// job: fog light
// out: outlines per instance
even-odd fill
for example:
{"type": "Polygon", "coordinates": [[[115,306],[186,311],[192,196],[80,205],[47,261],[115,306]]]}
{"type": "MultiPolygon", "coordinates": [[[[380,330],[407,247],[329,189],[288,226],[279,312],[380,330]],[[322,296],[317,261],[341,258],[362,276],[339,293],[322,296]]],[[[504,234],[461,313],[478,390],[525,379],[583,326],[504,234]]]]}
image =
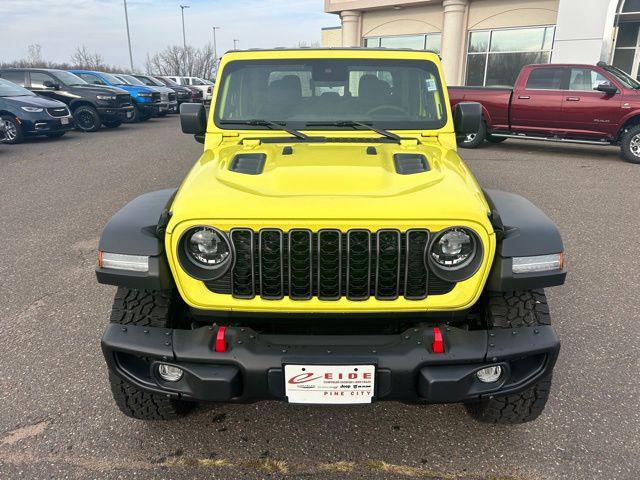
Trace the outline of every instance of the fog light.
{"type": "Polygon", "coordinates": [[[158,369],[158,373],[161,378],[166,381],[171,382],[175,382],[181,379],[183,375],[183,371],[181,368],[166,364],[160,364],[158,369]]]}
{"type": "Polygon", "coordinates": [[[502,366],[492,366],[490,367],[484,368],[476,372],[476,375],[481,382],[486,383],[492,383],[497,381],[501,377],[502,371],[502,366]]]}

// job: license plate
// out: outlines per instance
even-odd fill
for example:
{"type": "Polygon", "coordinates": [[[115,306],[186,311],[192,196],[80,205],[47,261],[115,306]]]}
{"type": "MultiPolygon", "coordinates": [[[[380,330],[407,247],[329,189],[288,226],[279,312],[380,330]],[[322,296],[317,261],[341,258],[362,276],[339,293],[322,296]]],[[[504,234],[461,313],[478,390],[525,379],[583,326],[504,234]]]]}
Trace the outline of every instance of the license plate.
{"type": "Polygon", "coordinates": [[[375,365],[291,365],[284,365],[285,379],[285,392],[290,403],[309,404],[360,404],[371,403],[374,394],[375,370],[375,365]]]}
{"type": "Polygon", "coordinates": [[[63,118],[61,118],[61,124],[64,125],[68,125],[70,122],[69,118],[65,117],[63,118]]]}
{"type": "Polygon", "coordinates": [[[126,118],[130,119],[131,118],[133,117],[133,112],[127,112],[126,114],[126,118]]]}

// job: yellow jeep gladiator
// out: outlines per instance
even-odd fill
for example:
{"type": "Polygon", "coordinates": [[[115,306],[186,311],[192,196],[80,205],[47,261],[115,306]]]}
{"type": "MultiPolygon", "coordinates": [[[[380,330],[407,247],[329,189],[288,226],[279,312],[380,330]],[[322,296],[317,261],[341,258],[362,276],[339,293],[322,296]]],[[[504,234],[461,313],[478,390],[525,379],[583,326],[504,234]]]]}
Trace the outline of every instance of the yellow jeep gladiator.
{"type": "Polygon", "coordinates": [[[295,404],[366,404],[384,399],[412,403],[463,403],[471,417],[483,422],[518,423],[536,419],[545,406],[560,345],[553,329],[543,288],[564,284],[563,243],[555,224],[529,201],[515,194],[482,189],[456,152],[456,136],[477,131],[482,111],[476,103],[460,103],[452,113],[438,56],[424,51],[372,49],[283,49],[229,52],[222,59],[209,114],[201,104],[181,105],[181,129],[205,145],[203,152],[178,189],[146,193],[124,206],[107,224],[100,239],[97,281],[118,287],[102,346],[115,401],[124,414],[143,420],[170,419],[189,413],[198,403],[279,400],[295,404]]]}

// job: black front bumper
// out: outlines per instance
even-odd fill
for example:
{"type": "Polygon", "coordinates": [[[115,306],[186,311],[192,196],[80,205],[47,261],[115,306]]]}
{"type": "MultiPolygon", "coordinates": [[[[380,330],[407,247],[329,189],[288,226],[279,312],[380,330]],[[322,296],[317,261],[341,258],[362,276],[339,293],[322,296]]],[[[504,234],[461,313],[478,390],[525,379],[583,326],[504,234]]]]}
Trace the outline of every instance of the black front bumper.
{"type": "Polygon", "coordinates": [[[224,352],[213,351],[217,327],[183,330],[111,324],[102,338],[102,349],[110,369],[119,376],[145,390],[175,397],[203,401],[244,403],[262,400],[286,400],[283,370],[284,364],[313,365],[376,365],[375,400],[393,400],[406,402],[453,403],[479,398],[520,392],[551,372],[558,355],[560,343],[552,327],[548,326],[518,328],[509,330],[471,331],[450,327],[441,327],[445,348],[445,353],[433,353],[431,347],[434,338],[433,327],[410,329],[400,335],[324,336],[314,335],[261,335],[248,328],[227,328],[228,351],[224,352]],[[185,371],[183,378],[177,382],[165,382],[157,374],[158,362],[179,366],[185,371]],[[497,382],[490,384],[481,383],[474,374],[480,369],[491,365],[501,365],[504,373],[497,382]]]}
{"type": "Polygon", "coordinates": [[[108,121],[113,120],[125,120],[130,119],[133,115],[134,106],[129,105],[124,107],[98,107],[97,110],[101,118],[108,121]]]}

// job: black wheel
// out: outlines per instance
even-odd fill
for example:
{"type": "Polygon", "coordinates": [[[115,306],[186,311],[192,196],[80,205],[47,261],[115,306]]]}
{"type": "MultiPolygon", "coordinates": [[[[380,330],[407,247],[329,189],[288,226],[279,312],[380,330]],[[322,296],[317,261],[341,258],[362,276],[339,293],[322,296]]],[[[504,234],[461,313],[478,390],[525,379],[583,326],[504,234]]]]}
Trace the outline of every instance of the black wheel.
{"type": "Polygon", "coordinates": [[[123,124],[122,120],[110,120],[108,121],[104,121],[103,124],[106,128],[116,128],[123,124]]]}
{"type": "MultiPolygon", "coordinates": [[[[110,322],[126,325],[138,325],[156,327],[174,327],[173,319],[177,301],[176,292],[172,291],[148,291],[131,289],[119,287],[115,295],[110,322]]],[[[121,412],[130,417],[143,420],[171,420],[185,415],[195,408],[196,403],[173,399],[144,391],[117,376],[113,372],[109,372],[109,379],[114,399],[121,412]]]]}
{"type": "Polygon", "coordinates": [[[640,125],[635,125],[626,130],[621,139],[621,150],[622,156],[626,161],[637,164],[640,164],[640,125]]]}
{"type": "Polygon", "coordinates": [[[468,148],[470,149],[477,148],[482,145],[486,137],[486,125],[484,121],[481,121],[479,129],[477,133],[467,134],[458,140],[458,145],[462,148],[468,148]]]}
{"type": "Polygon", "coordinates": [[[503,142],[508,139],[506,138],[508,137],[499,137],[489,134],[486,135],[486,140],[490,143],[494,144],[498,144],[503,142]]]}
{"type": "Polygon", "coordinates": [[[14,117],[7,115],[0,116],[2,123],[3,121],[6,131],[5,133],[6,139],[2,142],[10,144],[16,144],[20,143],[24,140],[24,136],[22,127],[14,117]]]}
{"type": "MultiPolygon", "coordinates": [[[[465,407],[469,415],[476,420],[485,423],[510,424],[517,424],[532,421],[539,417],[543,410],[549,397],[552,379],[552,375],[548,375],[521,393],[466,403],[465,407]]],[[[485,318],[491,328],[511,328],[540,325],[550,325],[550,317],[546,297],[543,290],[491,293],[485,307],[485,318]]]]}
{"type": "Polygon", "coordinates": [[[94,132],[99,130],[102,122],[96,109],[88,105],[81,105],[73,111],[73,116],[77,127],[81,130],[87,132],[94,132]]]}
{"type": "Polygon", "coordinates": [[[50,133],[46,135],[49,138],[55,139],[60,138],[64,136],[66,132],[56,132],[54,133],[50,133]]]}

